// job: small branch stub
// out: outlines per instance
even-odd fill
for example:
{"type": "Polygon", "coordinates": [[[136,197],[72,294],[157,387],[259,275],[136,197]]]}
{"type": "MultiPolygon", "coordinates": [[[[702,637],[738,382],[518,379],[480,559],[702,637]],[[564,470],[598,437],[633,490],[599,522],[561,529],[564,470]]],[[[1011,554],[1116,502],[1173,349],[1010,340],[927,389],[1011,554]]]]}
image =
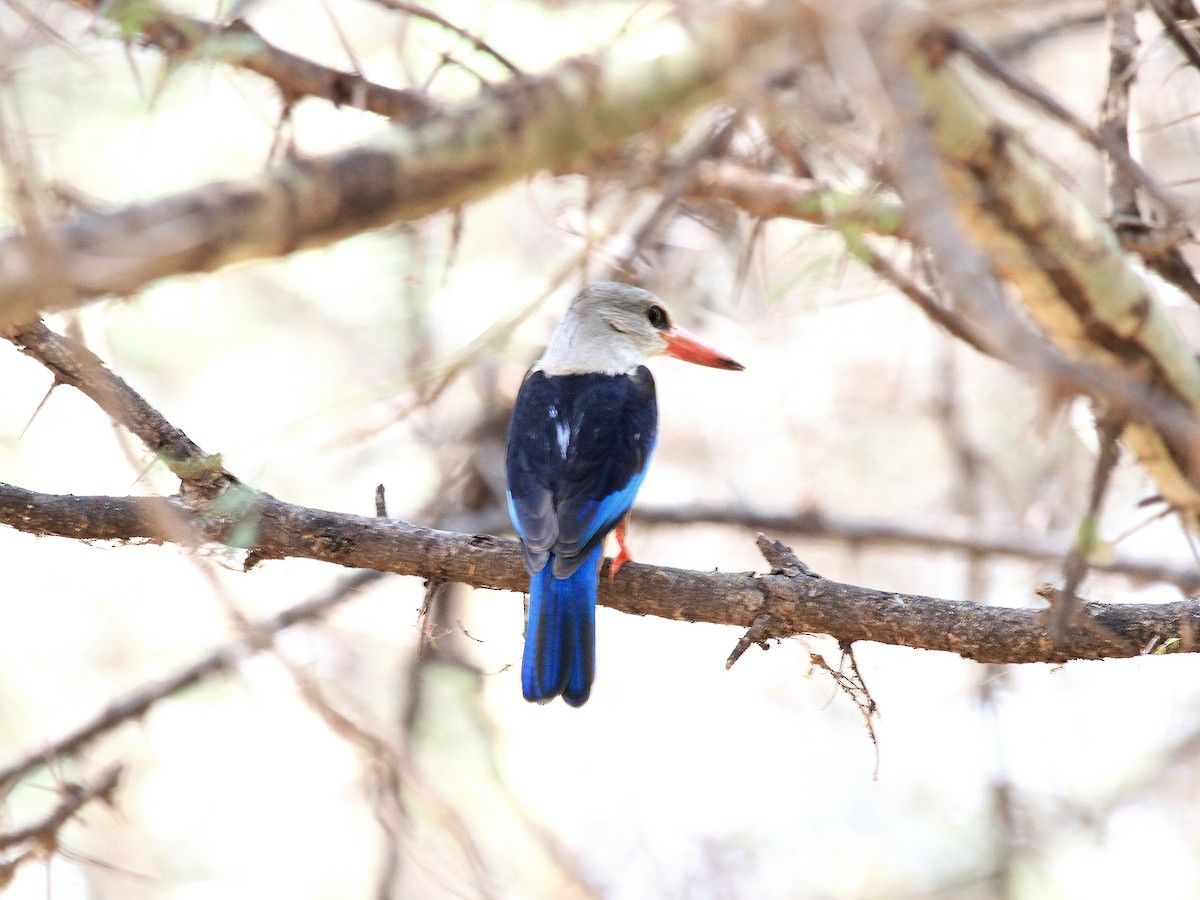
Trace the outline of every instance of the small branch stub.
{"type": "Polygon", "coordinates": [[[777,633],[778,625],[768,613],[760,613],[744,634],[738,641],[726,661],[725,668],[729,670],[752,644],[757,644],[765,650],[769,649],[768,641],[772,638],[781,637],[777,633]]]}
{"type": "Polygon", "coordinates": [[[772,567],[771,574],[784,576],[793,578],[801,576],[818,579],[822,577],[811,569],[795,555],[792,549],[780,541],[771,539],[761,532],[756,535],[756,543],[762,555],[772,567]]]}

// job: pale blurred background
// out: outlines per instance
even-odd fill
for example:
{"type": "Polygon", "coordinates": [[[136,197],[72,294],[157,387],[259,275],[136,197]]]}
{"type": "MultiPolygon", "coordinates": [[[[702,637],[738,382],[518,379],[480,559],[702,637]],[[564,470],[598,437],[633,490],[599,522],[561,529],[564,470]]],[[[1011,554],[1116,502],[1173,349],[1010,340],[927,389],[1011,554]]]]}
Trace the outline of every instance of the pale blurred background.
{"type": "MultiPolygon", "coordinates": [[[[587,707],[529,706],[520,697],[521,595],[463,589],[417,665],[423,584],[389,575],[342,603],[325,622],[287,630],[274,649],[168,700],[71,761],[25,781],[7,800],[2,826],[24,823],[48,807],[56,784],[120,760],[128,766],[113,809],[90,806],[50,862],[20,867],[12,898],[289,898],[602,896],[607,898],[1192,897],[1200,895],[1200,665],[1193,656],[988,668],[944,654],[861,643],[856,658],[879,709],[873,743],[858,709],[809,658],[812,651],[838,665],[838,646],[820,636],[749,651],[728,673],[723,664],[741,632],[599,611],[598,681],[587,707]],[[401,802],[380,790],[379,755],[321,715],[314,689],[331,709],[400,750],[401,802]]],[[[93,349],[173,422],[247,483],[293,503],[370,515],[381,482],[392,517],[471,530],[497,527],[496,485],[507,405],[575,288],[606,270],[656,196],[612,191],[590,207],[585,179],[539,177],[464,209],[460,231],[449,214],[281,260],[157,283],[130,300],[95,304],[51,327],[79,327],[93,349]],[[479,336],[528,307],[529,316],[463,357],[479,336]],[[428,403],[429,390],[457,365],[463,371],[428,403]]],[[[779,515],[817,510],[944,533],[1039,539],[1064,551],[1085,504],[1095,441],[1085,406],[1054,411],[1016,374],[950,342],[905,300],[841,257],[840,243],[801,223],[770,222],[751,246],[751,222],[678,216],[648,259],[648,281],[689,328],[747,365],[739,375],[657,361],[661,442],[638,505],[666,511],[696,503],[779,515]],[[977,456],[977,474],[963,474],[964,447],[977,456]]],[[[239,636],[238,615],[256,620],[327,590],[349,573],[307,561],[268,561],[244,575],[236,552],[91,545],[0,530],[4,578],[0,648],[0,762],[36,748],[101,710],[109,702],[239,636]]],[[[26,4],[68,40],[32,31],[12,2],[0,14],[9,54],[1,99],[6,129],[24,132],[41,181],[73,188],[80,203],[117,204],[260,171],[272,154],[280,106],[270,83],[227,66],[192,63],[167,73],[158,52],[125,47],[85,15],[58,3],[26,4]]],[[[0,479],[37,491],[84,494],[172,493],[176,482],[78,392],[60,388],[30,422],[51,381],[47,371],[6,344],[0,347],[0,479]]],[[[259,31],[290,50],[389,84],[423,83],[444,50],[468,56],[454,36],[362,1],[261,0],[245,10],[259,31]]],[[[949,598],[1038,607],[1034,587],[1060,578],[1059,566],[774,534],[818,572],[841,581],[949,598]]],[[[484,36],[530,72],[664,15],[665,5],[456,1],[435,8],[484,36]]],[[[640,525],[635,515],[630,544],[638,561],[700,569],[763,570],[751,527],[640,525]]],[[[1196,560],[1178,526],[1135,507],[1153,488],[1124,460],[1102,526],[1121,554],[1187,568],[1196,560]]],[[[1103,24],[1073,30],[1015,60],[1090,119],[1104,81],[1103,24]]],[[[283,136],[306,154],[344,147],[386,127],[373,116],[311,100],[298,103],[283,136]]],[[[1159,41],[1145,44],[1143,117],[1172,121],[1195,107],[1196,80],[1159,41]]],[[[1145,136],[1160,172],[1194,174],[1197,131],[1191,120],[1145,136]]],[[[1102,169],[1064,132],[1034,124],[1044,148],[1102,203],[1102,169]]],[[[1179,590],[1095,574],[1083,590],[1094,601],[1178,600],[1179,590]]],[[[433,89],[468,96],[476,78],[453,64],[437,71],[433,89]]],[[[1200,316],[1164,288],[1161,295],[1193,336],[1200,316]]],[[[218,6],[175,5],[212,18],[218,6]]],[[[1019,26],[1019,6],[993,27],[1019,26]]]]}

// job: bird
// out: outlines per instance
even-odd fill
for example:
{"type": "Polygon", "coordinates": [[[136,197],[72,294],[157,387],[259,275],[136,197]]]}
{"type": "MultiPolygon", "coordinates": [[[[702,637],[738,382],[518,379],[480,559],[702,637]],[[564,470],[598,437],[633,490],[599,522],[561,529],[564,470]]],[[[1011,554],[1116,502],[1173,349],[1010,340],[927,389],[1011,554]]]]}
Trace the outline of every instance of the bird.
{"type": "Polygon", "coordinates": [[[528,611],[521,671],[523,695],[528,702],[547,703],[561,695],[569,706],[582,706],[590,696],[595,666],[595,606],[605,537],[615,530],[619,551],[609,567],[611,579],[630,558],[624,537],[628,517],[658,440],[655,381],[644,363],[660,353],[699,365],[739,371],[744,366],[675,325],[666,305],[650,291],[619,282],[594,282],[577,292],[539,360],[526,373],[514,403],[506,444],[507,505],[530,576],[528,611]]]}

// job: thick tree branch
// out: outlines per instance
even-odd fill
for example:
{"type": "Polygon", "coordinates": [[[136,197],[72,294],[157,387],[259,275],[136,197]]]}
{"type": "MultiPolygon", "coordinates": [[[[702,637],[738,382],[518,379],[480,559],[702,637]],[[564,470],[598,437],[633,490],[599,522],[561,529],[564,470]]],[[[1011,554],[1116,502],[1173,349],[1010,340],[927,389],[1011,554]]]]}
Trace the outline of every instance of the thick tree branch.
{"type": "Polygon", "coordinates": [[[292,160],[256,178],[218,183],[106,213],[91,213],[44,226],[38,240],[16,233],[0,240],[0,324],[27,322],[39,312],[73,307],[104,294],[127,294],[156,279],[184,273],[209,271],[240,261],[285,255],[390,223],[416,219],[463,204],[541,170],[560,172],[581,168],[590,157],[684,114],[703,101],[732,69],[744,67],[761,44],[793,37],[790,53],[805,55],[807,40],[798,26],[809,14],[796,4],[775,0],[761,7],[724,7],[693,23],[682,42],[673,23],[667,51],[646,53],[648,35],[628,36],[599,54],[567,60],[543,77],[517,79],[482,92],[476,99],[390,131],[370,143],[326,156],[292,160]]]}
{"type": "MultiPolygon", "coordinates": [[[[626,612],[747,627],[763,614],[772,617],[774,634],[827,633],[841,641],[876,640],[950,652],[987,662],[1029,662],[1134,655],[1152,642],[1182,644],[1180,616],[1200,615],[1200,604],[1165,607],[1113,606],[1088,610],[1116,621],[1107,633],[1086,632],[1051,643],[1038,613],[888,593],[810,577],[802,583],[783,573],[765,576],[691,572],[630,564],[613,582],[602,578],[600,602],[626,612]]],[[[264,560],[298,557],[446,582],[519,591],[527,590],[528,576],[516,544],[488,535],[455,534],[392,520],[347,515],[288,504],[250,488],[230,477],[214,485],[215,492],[197,492],[173,498],[81,497],[48,495],[0,484],[0,522],[29,533],[82,539],[217,544],[248,550],[247,567],[264,560]]],[[[74,375],[76,387],[111,402],[105,409],[150,444],[168,437],[205,455],[85,349],[38,328],[25,349],[55,370],[74,375]]]]}
{"type": "MultiPolygon", "coordinates": [[[[1115,636],[1115,640],[1083,630],[1056,644],[1049,637],[1043,611],[1013,609],[878,590],[803,575],[701,572],[629,563],[612,582],[601,578],[599,603],[624,612],[676,620],[748,627],[764,612],[775,621],[774,634],[823,633],[846,643],[865,640],[950,652],[981,662],[1020,663],[1135,656],[1153,644],[1191,651],[1180,635],[1200,630],[1200,603],[1140,604],[1085,604],[1086,611],[1115,636]]],[[[165,513],[187,523],[195,538],[250,550],[249,562],[296,557],[480,587],[524,592],[529,579],[517,543],[488,535],[455,534],[395,520],[383,520],[297,506],[243,488],[245,503],[240,513],[207,514],[173,498],[78,497],[41,494],[0,484],[0,523],[34,534],[70,536],[77,539],[174,541],[174,533],[159,524],[165,513]]]]}

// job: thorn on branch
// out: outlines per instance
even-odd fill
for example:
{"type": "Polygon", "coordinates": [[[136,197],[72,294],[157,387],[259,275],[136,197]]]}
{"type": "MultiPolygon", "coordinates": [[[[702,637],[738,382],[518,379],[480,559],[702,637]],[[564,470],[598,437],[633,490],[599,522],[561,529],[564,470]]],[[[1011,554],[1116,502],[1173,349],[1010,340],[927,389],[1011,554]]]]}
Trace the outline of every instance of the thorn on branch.
{"type": "Polygon", "coordinates": [[[124,769],[121,764],[112,764],[91,782],[69,783],[62,787],[58,804],[38,821],[0,835],[0,852],[20,848],[16,855],[6,859],[0,859],[0,891],[9,884],[20,864],[35,859],[42,859],[58,847],[60,830],[88,804],[97,800],[112,808],[114,804],[114,796],[124,769]]]}
{"type": "Polygon", "coordinates": [[[63,384],[56,376],[50,386],[31,414],[25,425],[21,430],[18,436],[18,440],[24,439],[25,435],[45,406],[56,388],[63,384]]]}
{"type": "Polygon", "coordinates": [[[381,483],[375,487],[375,506],[376,516],[380,518],[387,518],[385,486],[381,483]]]}

